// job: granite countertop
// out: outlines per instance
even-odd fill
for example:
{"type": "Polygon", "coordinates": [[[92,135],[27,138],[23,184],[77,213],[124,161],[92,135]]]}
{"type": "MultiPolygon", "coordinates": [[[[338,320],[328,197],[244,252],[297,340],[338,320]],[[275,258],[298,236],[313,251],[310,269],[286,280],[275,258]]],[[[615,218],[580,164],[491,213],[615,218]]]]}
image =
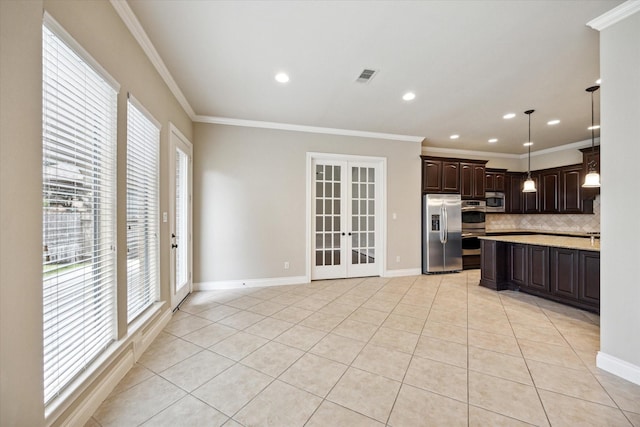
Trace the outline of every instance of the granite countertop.
{"type": "Polygon", "coordinates": [[[582,237],[572,237],[549,235],[540,234],[526,235],[496,235],[478,236],[479,239],[505,242],[554,247],[592,251],[600,251],[600,243],[599,239],[594,239],[594,243],[592,246],[590,238],[582,237]]]}
{"type": "Polygon", "coordinates": [[[489,230],[489,229],[485,231],[487,235],[504,235],[524,233],[530,234],[541,235],[555,235],[559,236],[580,237],[591,237],[593,234],[597,240],[601,237],[599,232],[594,233],[577,231],[559,231],[551,230],[529,229],[497,229],[489,230]]]}

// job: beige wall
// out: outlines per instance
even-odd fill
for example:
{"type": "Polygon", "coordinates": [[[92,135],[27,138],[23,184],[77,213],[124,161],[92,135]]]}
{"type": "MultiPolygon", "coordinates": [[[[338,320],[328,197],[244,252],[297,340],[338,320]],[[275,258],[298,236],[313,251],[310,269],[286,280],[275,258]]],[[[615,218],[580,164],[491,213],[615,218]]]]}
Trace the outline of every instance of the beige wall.
{"type": "MultiPolygon", "coordinates": [[[[603,82],[601,98],[602,124],[602,145],[601,160],[602,186],[601,301],[601,353],[618,359],[629,364],[626,371],[627,378],[640,384],[640,248],[634,236],[640,236],[640,224],[637,213],[640,209],[640,203],[637,194],[638,172],[638,160],[640,156],[640,58],[640,11],[607,28],[600,33],[601,78],[603,82]]],[[[598,365],[609,360],[603,360],[598,356],[598,365]]],[[[612,367],[609,363],[606,370],[612,367]]]]}
{"type": "Polygon", "coordinates": [[[387,270],[420,269],[420,147],[418,143],[219,125],[196,123],[195,128],[194,164],[194,282],[205,282],[297,276],[305,276],[306,190],[306,152],[319,152],[386,157],[387,164],[387,270]],[[290,270],[283,270],[284,261],[290,261],[290,270]],[[391,219],[394,212],[398,215],[396,220],[391,219]]]}
{"type": "Polygon", "coordinates": [[[41,193],[42,171],[41,126],[42,106],[41,35],[42,3],[37,1],[0,1],[0,275],[0,426],[41,426],[44,420],[42,380],[42,236],[42,197],[41,193]]]}
{"type": "MultiPolygon", "coordinates": [[[[124,226],[126,215],[126,97],[129,90],[163,125],[161,136],[161,211],[168,211],[168,122],[172,121],[187,137],[192,138],[192,123],[173,96],[108,1],[4,1],[0,2],[1,33],[0,118],[0,326],[0,426],[39,426],[44,424],[42,381],[42,239],[41,235],[42,211],[41,177],[42,173],[42,114],[41,97],[42,14],[44,9],[68,31],[82,47],[122,85],[118,98],[118,242],[118,292],[120,302],[126,297],[126,231],[124,226]]],[[[161,280],[163,301],[169,299],[169,274],[168,229],[166,224],[161,224],[161,280]]],[[[119,318],[120,336],[126,334],[126,310],[119,318]]]]}

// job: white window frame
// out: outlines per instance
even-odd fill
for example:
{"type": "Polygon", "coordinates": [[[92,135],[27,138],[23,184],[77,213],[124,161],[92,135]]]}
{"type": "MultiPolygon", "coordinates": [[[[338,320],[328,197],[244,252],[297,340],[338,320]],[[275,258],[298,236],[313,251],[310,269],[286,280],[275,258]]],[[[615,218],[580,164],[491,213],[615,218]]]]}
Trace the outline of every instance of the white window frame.
{"type": "MultiPolygon", "coordinates": [[[[116,280],[117,276],[116,236],[117,228],[116,204],[117,142],[117,96],[120,89],[118,83],[46,12],[43,21],[43,160],[43,192],[46,184],[50,195],[61,195],[62,182],[74,183],[64,206],[68,212],[81,211],[80,217],[91,218],[90,256],[88,265],[76,263],[43,276],[43,303],[44,399],[47,412],[69,393],[69,387],[100,358],[105,354],[105,350],[116,340],[117,324],[116,280]],[[98,77],[106,97],[101,110],[91,117],[91,125],[86,125],[88,116],[71,112],[70,104],[52,103],[64,96],[62,90],[46,96],[45,74],[47,41],[45,34],[48,30],[69,50],[70,65],[79,60],[84,64],[80,66],[77,83],[81,84],[89,77],[98,77]],[[71,319],[70,312],[79,316],[73,326],[64,331],[65,319],[71,319]],[[66,135],[70,135],[63,150],[62,127],[55,128],[54,123],[67,125],[66,135]],[[84,350],[68,352],[65,337],[84,350]],[[92,138],[97,132],[98,124],[109,130],[98,139],[92,138]],[[60,306],[64,298],[64,284],[74,291],[67,295],[67,306],[60,306]],[[66,113],[79,120],[65,122],[60,118],[66,113]],[[84,340],[74,336],[81,329],[84,340]],[[95,310],[96,302],[102,304],[101,310],[95,310]],[[53,171],[53,163],[58,163],[58,172],[53,171]],[[69,335],[61,336],[65,331],[69,335]],[[89,338],[95,338],[92,344],[89,338]],[[99,120],[104,114],[104,121],[99,120]]],[[[65,69],[57,68],[59,76],[53,81],[59,87],[63,74],[76,72],[71,68],[65,69]]],[[[80,251],[73,259],[86,259],[82,242],[80,251]]],[[[51,206],[54,198],[45,199],[46,205],[51,206]]],[[[62,254],[58,251],[59,259],[70,259],[62,254]]],[[[72,82],[74,75],[66,74],[72,82]]],[[[45,265],[47,258],[45,253],[43,259],[45,265]]]]}
{"type": "Polygon", "coordinates": [[[129,324],[160,298],[159,246],[159,187],[160,165],[160,135],[161,125],[143,106],[136,98],[128,93],[127,112],[127,323],[129,324]],[[129,206],[133,197],[144,200],[144,205],[129,206]],[[132,218],[134,208],[137,219],[132,218]],[[142,262],[139,266],[136,261],[142,262]]]}

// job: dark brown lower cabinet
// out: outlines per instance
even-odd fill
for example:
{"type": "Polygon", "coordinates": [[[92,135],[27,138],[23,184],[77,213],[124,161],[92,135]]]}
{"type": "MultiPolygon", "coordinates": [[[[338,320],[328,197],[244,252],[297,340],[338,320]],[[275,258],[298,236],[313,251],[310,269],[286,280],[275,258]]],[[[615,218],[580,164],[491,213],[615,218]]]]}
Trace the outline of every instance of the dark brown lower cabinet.
{"type": "Polygon", "coordinates": [[[551,293],[557,296],[573,299],[578,299],[578,255],[579,251],[570,249],[560,248],[550,248],[550,263],[551,267],[550,271],[551,275],[550,279],[551,293]]]}
{"type": "Polygon", "coordinates": [[[497,290],[511,289],[520,291],[599,313],[600,291],[600,252],[590,251],[495,241],[482,239],[481,244],[481,276],[480,285],[497,290]]]}
{"type": "Polygon", "coordinates": [[[543,246],[539,246],[527,245],[527,250],[528,262],[527,268],[528,270],[526,286],[527,288],[545,292],[549,292],[549,247],[543,246]]]}
{"type": "Polygon", "coordinates": [[[509,275],[508,275],[510,283],[517,286],[527,286],[527,267],[528,263],[527,256],[527,245],[521,244],[511,244],[509,248],[509,275]]]}
{"type": "Polygon", "coordinates": [[[600,256],[599,252],[583,251],[579,251],[578,290],[578,297],[580,301],[586,304],[591,304],[599,309],[600,295],[600,256]]]}

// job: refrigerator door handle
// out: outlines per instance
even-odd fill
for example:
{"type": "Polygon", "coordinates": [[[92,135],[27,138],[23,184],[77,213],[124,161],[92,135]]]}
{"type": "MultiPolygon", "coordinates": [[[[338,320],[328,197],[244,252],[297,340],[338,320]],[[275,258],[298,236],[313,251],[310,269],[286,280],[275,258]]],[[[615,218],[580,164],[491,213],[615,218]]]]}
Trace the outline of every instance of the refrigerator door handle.
{"type": "Polygon", "coordinates": [[[445,231],[444,231],[446,226],[445,219],[445,208],[443,203],[440,207],[440,214],[441,220],[439,234],[441,244],[445,244],[445,231]]]}
{"type": "Polygon", "coordinates": [[[444,239],[443,243],[445,243],[446,244],[448,240],[448,214],[447,209],[445,204],[444,206],[444,214],[443,219],[444,217],[444,222],[443,231],[444,239]]]}

